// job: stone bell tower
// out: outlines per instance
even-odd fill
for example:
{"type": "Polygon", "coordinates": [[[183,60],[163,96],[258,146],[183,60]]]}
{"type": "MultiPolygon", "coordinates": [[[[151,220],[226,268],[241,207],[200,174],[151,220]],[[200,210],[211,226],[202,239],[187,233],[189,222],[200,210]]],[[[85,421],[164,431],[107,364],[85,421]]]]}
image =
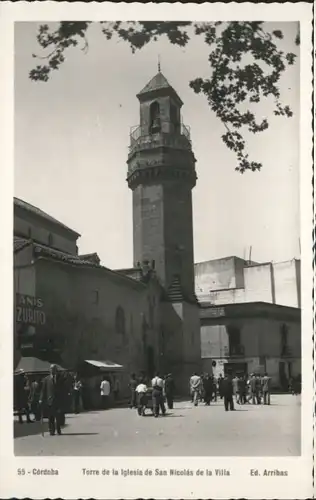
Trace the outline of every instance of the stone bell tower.
{"type": "Polygon", "coordinates": [[[133,226],[134,248],[134,267],[145,261],[154,263],[156,274],[163,287],[168,291],[176,276],[184,295],[190,299],[194,299],[194,270],[192,204],[192,189],[196,183],[195,159],[192,149],[189,129],[182,123],[180,112],[183,102],[161,72],[159,67],[159,71],[137,96],[140,103],[140,124],[131,130],[127,179],[128,185],[133,192],[133,226]]]}

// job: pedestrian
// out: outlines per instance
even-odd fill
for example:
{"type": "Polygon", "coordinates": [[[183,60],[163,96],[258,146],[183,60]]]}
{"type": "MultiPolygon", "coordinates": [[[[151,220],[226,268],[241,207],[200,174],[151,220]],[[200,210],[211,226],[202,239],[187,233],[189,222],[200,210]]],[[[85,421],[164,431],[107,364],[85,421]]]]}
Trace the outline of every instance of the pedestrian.
{"type": "Polygon", "coordinates": [[[82,389],[82,383],[80,379],[79,378],[78,374],[75,374],[74,378],[73,387],[74,410],[74,412],[77,414],[81,413],[80,412],[81,399],[82,389]]]}
{"type": "Polygon", "coordinates": [[[137,407],[138,413],[141,417],[145,415],[145,411],[147,404],[147,386],[143,378],[139,379],[139,383],[136,388],[135,391],[137,399],[137,407]]]}
{"type": "Polygon", "coordinates": [[[203,381],[204,391],[204,399],[205,405],[209,406],[211,401],[213,389],[213,383],[212,379],[209,374],[206,374],[203,381]]]}
{"type": "Polygon", "coordinates": [[[233,394],[234,394],[233,383],[230,375],[227,374],[226,373],[222,383],[222,388],[224,401],[224,405],[225,411],[229,411],[227,410],[233,411],[234,409],[233,394]]]}
{"type": "Polygon", "coordinates": [[[259,391],[260,387],[256,374],[252,373],[254,374],[251,374],[249,384],[250,384],[250,388],[251,398],[252,404],[260,404],[260,400],[259,391]]]}
{"type": "Polygon", "coordinates": [[[267,375],[269,374],[265,373],[262,379],[262,385],[263,399],[264,405],[270,405],[270,390],[271,378],[267,375]]]}
{"type": "Polygon", "coordinates": [[[154,415],[156,418],[160,415],[159,414],[160,409],[163,416],[166,412],[164,404],[163,391],[164,384],[163,381],[158,372],[157,372],[155,377],[152,380],[152,389],[153,387],[152,395],[153,407],[154,415]]]}
{"type": "Polygon", "coordinates": [[[39,422],[41,417],[40,404],[39,405],[41,391],[41,387],[39,382],[36,378],[31,384],[30,389],[29,401],[30,407],[31,412],[34,414],[35,421],[39,422]]]}
{"type": "Polygon", "coordinates": [[[201,373],[200,378],[201,378],[201,382],[198,397],[198,401],[202,403],[203,402],[205,397],[204,386],[204,380],[206,376],[206,374],[205,373],[201,373]]]}
{"type": "Polygon", "coordinates": [[[220,374],[218,380],[218,392],[221,400],[223,397],[222,388],[223,376],[224,375],[220,374]]]}
{"type": "Polygon", "coordinates": [[[262,388],[262,379],[258,373],[256,376],[256,394],[257,404],[261,404],[262,388]]]}
{"type": "Polygon", "coordinates": [[[133,373],[131,376],[129,384],[130,394],[130,408],[135,408],[137,407],[136,396],[136,388],[138,384],[136,378],[135,374],[133,373]]]}
{"type": "Polygon", "coordinates": [[[164,390],[166,398],[168,409],[173,409],[174,401],[175,386],[173,378],[171,373],[169,373],[166,377],[164,383],[164,390]]]}
{"type": "Polygon", "coordinates": [[[233,393],[237,404],[240,404],[239,392],[238,388],[239,380],[238,376],[235,374],[234,378],[232,379],[233,389],[233,393]]]}
{"type": "Polygon", "coordinates": [[[105,376],[104,375],[100,385],[101,395],[102,409],[107,409],[109,406],[109,400],[111,388],[110,383],[107,377],[105,376]]]}
{"type": "Polygon", "coordinates": [[[47,410],[49,421],[49,431],[51,436],[55,435],[56,429],[59,436],[61,433],[61,429],[63,413],[64,397],[64,385],[63,381],[58,373],[57,366],[53,364],[50,368],[50,373],[43,381],[40,399],[40,404],[42,407],[42,411],[47,410]]]}
{"type": "Polygon", "coordinates": [[[120,389],[120,385],[118,377],[114,375],[113,378],[113,392],[114,400],[117,402],[119,398],[120,389]]]}
{"type": "Polygon", "coordinates": [[[16,403],[19,421],[20,424],[23,424],[23,416],[25,413],[27,423],[31,423],[32,421],[30,418],[29,404],[30,386],[28,378],[23,370],[21,369],[16,377],[15,383],[16,399],[16,403]]]}
{"type": "Polygon", "coordinates": [[[212,389],[211,400],[213,400],[215,402],[217,402],[217,381],[216,379],[212,374],[211,379],[211,391],[212,389]]]}
{"type": "Polygon", "coordinates": [[[240,400],[240,404],[246,404],[247,402],[247,382],[246,377],[247,376],[243,375],[239,377],[238,386],[240,400]]]}
{"type": "Polygon", "coordinates": [[[191,377],[190,379],[190,383],[191,393],[193,396],[193,402],[194,406],[198,406],[199,397],[202,390],[202,381],[200,376],[195,372],[191,377]]]}

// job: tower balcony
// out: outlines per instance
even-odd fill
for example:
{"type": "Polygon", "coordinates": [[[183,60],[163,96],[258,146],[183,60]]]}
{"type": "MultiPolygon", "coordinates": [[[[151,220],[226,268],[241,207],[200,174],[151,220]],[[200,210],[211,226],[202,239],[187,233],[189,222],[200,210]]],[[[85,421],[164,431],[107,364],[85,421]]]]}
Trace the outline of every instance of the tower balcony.
{"type": "Polygon", "coordinates": [[[139,125],[131,128],[130,137],[129,156],[140,150],[146,150],[162,147],[168,147],[185,150],[191,150],[190,128],[182,123],[177,126],[173,123],[164,121],[164,122],[159,123],[159,129],[153,127],[150,133],[148,131],[148,126],[139,125]]]}

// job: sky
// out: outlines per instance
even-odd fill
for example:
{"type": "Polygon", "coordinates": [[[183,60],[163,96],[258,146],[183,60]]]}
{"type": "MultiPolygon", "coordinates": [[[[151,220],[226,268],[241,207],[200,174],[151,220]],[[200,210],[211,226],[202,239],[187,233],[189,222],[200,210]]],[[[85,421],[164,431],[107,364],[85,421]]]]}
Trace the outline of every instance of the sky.
{"type": "MultiPolygon", "coordinates": [[[[258,116],[268,118],[271,127],[263,133],[249,136],[248,149],[253,160],[264,163],[261,172],[247,172],[242,175],[235,171],[236,157],[222,142],[221,136],[226,130],[208,107],[205,97],[195,94],[189,86],[189,81],[199,76],[206,77],[210,75],[208,60],[209,48],[200,37],[193,37],[186,48],[173,47],[166,39],[151,43],[133,55],[127,43],[115,40],[107,41],[96,22],[89,30],[89,48],[87,54],[76,48],[67,52],[65,62],[59,70],[54,72],[47,83],[30,81],[27,74],[37,64],[31,54],[43,54],[36,40],[38,24],[33,22],[15,23],[15,162],[14,195],[40,208],[81,234],[78,244],[80,253],[98,252],[103,265],[114,269],[133,266],[132,193],[126,184],[127,160],[130,128],[139,124],[139,105],[136,95],[157,72],[157,61],[160,54],[162,72],[178,93],[184,103],[182,110],[183,122],[190,127],[198,179],[193,195],[194,250],[196,262],[234,255],[248,259],[251,246],[251,259],[258,262],[287,260],[300,257],[299,168],[299,61],[285,72],[280,83],[282,102],[289,104],[295,115],[291,118],[276,117],[272,115],[273,103],[268,99],[256,106],[258,116]]],[[[296,23],[267,23],[267,29],[281,29],[285,35],[280,44],[284,50],[298,53],[294,43],[297,27],[296,23]]]]}

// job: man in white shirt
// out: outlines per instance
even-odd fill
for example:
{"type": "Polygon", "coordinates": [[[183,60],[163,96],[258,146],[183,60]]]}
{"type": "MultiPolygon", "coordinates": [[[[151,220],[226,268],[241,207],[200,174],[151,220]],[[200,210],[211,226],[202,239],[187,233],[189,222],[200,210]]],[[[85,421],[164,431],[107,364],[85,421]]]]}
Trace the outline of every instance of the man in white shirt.
{"type": "Polygon", "coordinates": [[[147,397],[146,395],[147,391],[147,387],[143,380],[140,380],[140,382],[137,386],[135,390],[137,397],[137,406],[138,414],[144,416],[147,402],[147,397]]]}
{"type": "Polygon", "coordinates": [[[155,377],[152,379],[152,383],[153,393],[152,391],[153,406],[154,416],[157,418],[159,415],[160,408],[163,416],[166,412],[165,408],[164,403],[163,391],[164,385],[163,379],[159,376],[158,372],[155,377]]]}
{"type": "Polygon", "coordinates": [[[110,384],[107,378],[104,376],[100,386],[101,393],[102,407],[104,409],[108,408],[109,404],[110,388],[110,384]]]}
{"type": "Polygon", "coordinates": [[[200,376],[195,373],[191,376],[190,381],[190,385],[191,393],[193,397],[193,401],[195,407],[196,406],[198,405],[198,401],[202,387],[202,381],[200,376]]]}

